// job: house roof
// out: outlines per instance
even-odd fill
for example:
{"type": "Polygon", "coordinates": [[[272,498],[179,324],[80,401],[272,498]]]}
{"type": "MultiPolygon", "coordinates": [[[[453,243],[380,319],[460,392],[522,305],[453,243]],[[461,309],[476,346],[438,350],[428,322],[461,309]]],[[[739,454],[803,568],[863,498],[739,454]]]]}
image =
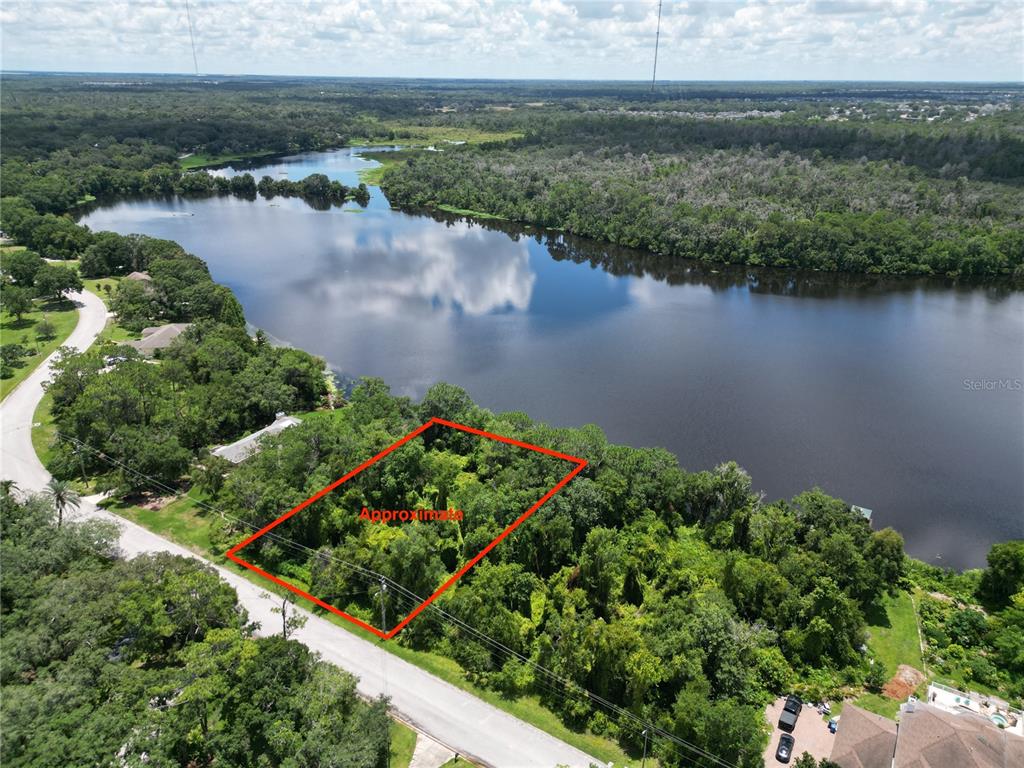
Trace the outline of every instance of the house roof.
{"type": "Polygon", "coordinates": [[[905,707],[901,716],[893,768],[1020,768],[1024,763],[1024,739],[1000,729],[987,718],[968,711],[953,712],[918,702],[911,708],[905,707]]]}
{"type": "Polygon", "coordinates": [[[894,753],[897,743],[897,724],[889,719],[869,712],[851,704],[843,706],[830,759],[843,768],[891,768],[894,753]]]}
{"type": "Polygon", "coordinates": [[[300,419],[280,413],[273,423],[262,429],[243,437],[231,444],[213,450],[212,454],[224,458],[233,463],[238,464],[248,458],[260,449],[260,441],[264,436],[277,434],[290,427],[301,423],[300,419]]]}
{"type": "Polygon", "coordinates": [[[167,325],[145,328],[142,332],[143,339],[124,342],[129,346],[131,346],[144,354],[150,354],[154,351],[168,347],[177,337],[189,327],[190,323],[172,323],[167,325]]]}
{"type": "Polygon", "coordinates": [[[133,271],[125,276],[126,279],[145,281],[151,281],[151,277],[148,273],[144,272],[137,271],[133,271]]]}

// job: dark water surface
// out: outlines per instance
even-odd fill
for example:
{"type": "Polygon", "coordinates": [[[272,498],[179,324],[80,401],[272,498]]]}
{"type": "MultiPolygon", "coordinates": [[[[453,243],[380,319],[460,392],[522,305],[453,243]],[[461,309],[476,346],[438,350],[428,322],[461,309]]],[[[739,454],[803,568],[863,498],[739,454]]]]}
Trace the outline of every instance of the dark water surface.
{"type": "MultiPolygon", "coordinates": [[[[418,397],[436,380],[463,385],[478,403],[495,410],[521,410],[556,425],[598,424],[615,442],[670,448],[690,470],[735,458],[772,499],[816,486],[874,511],[876,527],[891,525],[903,532],[912,555],[952,567],[980,566],[991,543],[1024,536],[1024,394],[1018,382],[1024,379],[1024,295],[999,289],[952,287],[943,283],[699,268],[674,260],[498,225],[392,211],[376,188],[369,206],[317,211],[297,199],[245,200],[230,197],[123,202],[94,209],[82,219],[90,228],[174,239],[209,263],[214,278],[235,290],[250,321],[277,338],[323,356],[345,376],[381,375],[396,392],[418,397]]],[[[251,172],[296,180],[319,171],[350,185],[367,161],[346,150],[279,159],[251,172]]]]}

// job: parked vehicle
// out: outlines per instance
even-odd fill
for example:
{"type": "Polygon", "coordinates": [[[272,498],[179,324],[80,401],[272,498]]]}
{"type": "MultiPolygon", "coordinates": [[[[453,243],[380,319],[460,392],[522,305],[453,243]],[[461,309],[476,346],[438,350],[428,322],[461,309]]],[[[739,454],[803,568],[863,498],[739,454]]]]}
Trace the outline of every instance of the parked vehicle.
{"type": "Polygon", "coordinates": [[[792,755],[795,743],[794,737],[789,734],[782,734],[775,754],[777,761],[784,763],[789,763],[792,755]]]}
{"type": "Polygon", "coordinates": [[[802,702],[797,696],[789,695],[784,705],[783,711],[779,718],[778,727],[784,731],[791,732],[795,728],[802,706],[802,702]]]}

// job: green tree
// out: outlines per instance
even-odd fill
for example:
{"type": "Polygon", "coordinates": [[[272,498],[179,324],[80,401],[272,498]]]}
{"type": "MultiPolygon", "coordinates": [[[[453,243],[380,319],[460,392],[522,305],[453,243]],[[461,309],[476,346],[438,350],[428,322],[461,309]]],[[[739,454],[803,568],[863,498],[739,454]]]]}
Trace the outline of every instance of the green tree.
{"type": "Polygon", "coordinates": [[[91,242],[91,235],[89,230],[76,224],[69,217],[45,214],[32,229],[30,246],[45,258],[65,260],[77,258],[91,242]]]}
{"type": "Polygon", "coordinates": [[[136,248],[136,240],[111,232],[100,232],[93,235],[91,244],[82,253],[79,268],[83,277],[92,278],[126,274],[131,271],[135,263],[133,256],[136,248]]]}
{"type": "Polygon", "coordinates": [[[19,287],[26,288],[32,287],[36,273],[46,262],[37,254],[28,250],[20,251],[4,251],[0,256],[0,269],[4,275],[10,277],[19,287]]]}
{"type": "Polygon", "coordinates": [[[63,517],[68,509],[78,509],[80,505],[80,496],[68,482],[53,478],[46,485],[46,494],[52,503],[57,515],[57,525],[59,529],[63,522],[63,517]]]}
{"type": "MultiPolygon", "coordinates": [[[[762,752],[767,741],[768,731],[761,708],[742,704],[730,699],[714,699],[705,681],[698,681],[690,684],[680,692],[672,709],[671,730],[675,735],[740,768],[762,768],[762,752]]],[[[699,766],[703,768],[712,768],[716,763],[708,758],[689,753],[681,754],[676,750],[665,749],[659,756],[664,764],[670,766],[699,766]]]]}
{"type": "Polygon", "coordinates": [[[983,573],[978,595],[990,607],[997,609],[1010,605],[1012,596],[1024,589],[1024,539],[998,543],[992,546],[987,558],[988,566],[983,573]]]}
{"type": "Polygon", "coordinates": [[[883,687],[889,680],[889,675],[888,671],[883,663],[877,659],[869,666],[867,676],[865,681],[865,685],[868,690],[876,693],[880,692],[883,687]]]}
{"type": "Polygon", "coordinates": [[[2,299],[3,309],[9,313],[15,316],[16,320],[20,323],[24,315],[32,310],[33,306],[32,299],[32,293],[30,289],[17,286],[12,286],[8,285],[3,287],[0,291],[0,301],[2,299]]]}
{"type": "Polygon", "coordinates": [[[903,536],[892,528],[888,527],[871,534],[866,547],[864,556],[867,566],[877,585],[877,594],[886,591],[893,594],[898,590],[906,572],[903,536]]]}
{"type": "Polygon", "coordinates": [[[35,327],[35,333],[38,340],[43,341],[53,340],[56,336],[56,326],[47,318],[45,317],[39,321],[35,327]]]}
{"type": "Polygon", "coordinates": [[[222,457],[211,454],[203,458],[193,466],[191,474],[194,483],[216,500],[223,488],[226,476],[233,465],[222,457]]]}
{"type": "Polygon", "coordinates": [[[82,290],[84,286],[81,280],[75,271],[66,267],[48,264],[40,268],[35,277],[35,285],[37,293],[40,297],[61,300],[65,298],[69,293],[82,290]]]}

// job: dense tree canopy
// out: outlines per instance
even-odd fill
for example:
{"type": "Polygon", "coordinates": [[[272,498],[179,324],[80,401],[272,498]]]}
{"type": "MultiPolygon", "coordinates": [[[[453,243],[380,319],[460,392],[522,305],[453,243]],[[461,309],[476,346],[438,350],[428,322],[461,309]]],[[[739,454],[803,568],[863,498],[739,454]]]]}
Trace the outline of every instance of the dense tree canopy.
{"type": "Polygon", "coordinates": [[[830,271],[986,276],[1024,273],[1024,236],[1017,213],[1024,204],[1019,186],[930,178],[914,167],[890,160],[840,162],[820,155],[753,147],[714,149],[681,143],[664,154],[654,152],[663,133],[649,123],[639,121],[628,145],[617,145],[612,138],[588,137],[593,144],[581,144],[579,133],[558,133],[542,143],[505,147],[460,147],[441,153],[425,153],[387,171],[382,184],[391,201],[404,206],[445,205],[487,213],[672,256],[724,263],[808,268],[830,271]]]}
{"type": "Polygon", "coordinates": [[[230,440],[271,423],[278,411],[303,411],[315,408],[326,393],[322,361],[298,350],[259,345],[239,327],[210,321],[196,323],[162,353],[158,366],[141,360],[132,349],[110,346],[83,355],[64,350],[54,365],[54,374],[48,388],[53,400],[53,415],[61,434],[88,445],[92,449],[84,452],[65,440],[59,440],[57,456],[52,467],[59,474],[82,471],[103,472],[111,468],[111,460],[118,461],[118,471],[108,478],[112,485],[126,491],[177,484],[196,453],[212,443],[230,440]]]}
{"type": "MultiPolygon", "coordinates": [[[[865,610],[901,581],[904,572],[902,539],[892,530],[875,531],[847,505],[815,489],[788,502],[763,503],[740,468],[730,463],[710,472],[686,473],[666,451],[609,446],[597,428],[553,429],[515,413],[495,415],[476,407],[461,389],[444,383],[434,386],[419,405],[389,394],[383,381],[368,379],[356,388],[347,409],[317,416],[267,441],[264,451],[232,472],[217,493],[216,504],[228,514],[215,545],[230,546],[244,531],[259,528],[432,415],[458,419],[486,430],[589,458],[588,468],[439,599],[439,607],[500,643],[489,646],[441,614],[427,611],[401,635],[405,643],[449,652],[476,680],[511,694],[533,691],[571,723],[636,744],[637,734],[630,720],[611,716],[579,691],[589,690],[745,766],[759,764],[763,704],[813,668],[830,676],[832,689],[864,681],[869,665],[863,651],[865,610]],[[565,689],[524,665],[516,654],[532,659],[579,687],[565,689]]],[[[318,596],[369,622],[378,621],[381,597],[376,580],[364,580],[352,567],[369,569],[424,598],[517,517],[569,468],[559,460],[436,427],[280,526],[279,536],[254,543],[248,554],[264,566],[296,579],[318,596]],[[358,519],[360,508],[443,508],[450,505],[466,512],[462,523],[376,526],[358,519]]],[[[386,615],[401,617],[417,604],[412,596],[396,590],[386,595],[386,615]]]]}
{"type": "Polygon", "coordinates": [[[232,589],[213,570],[190,558],[146,554],[129,561],[116,559],[116,530],[108,524],[93,522],[55,527],[52,509],[40,497],[19,502],[6,488],[0,498],[0,556],[4,573],[0,596],[0,619],[4,640],[0,655],[0,720],[4,734],[0,754],[4,765],[46,768],[56,765],[263,766],[342,765],[358,768],[383,768],[388,762],[388,719],[384,702],[363,703],[356,694],[354,678],[320,661],[303,645],[277,636],[257,638],[232,589]]]}

